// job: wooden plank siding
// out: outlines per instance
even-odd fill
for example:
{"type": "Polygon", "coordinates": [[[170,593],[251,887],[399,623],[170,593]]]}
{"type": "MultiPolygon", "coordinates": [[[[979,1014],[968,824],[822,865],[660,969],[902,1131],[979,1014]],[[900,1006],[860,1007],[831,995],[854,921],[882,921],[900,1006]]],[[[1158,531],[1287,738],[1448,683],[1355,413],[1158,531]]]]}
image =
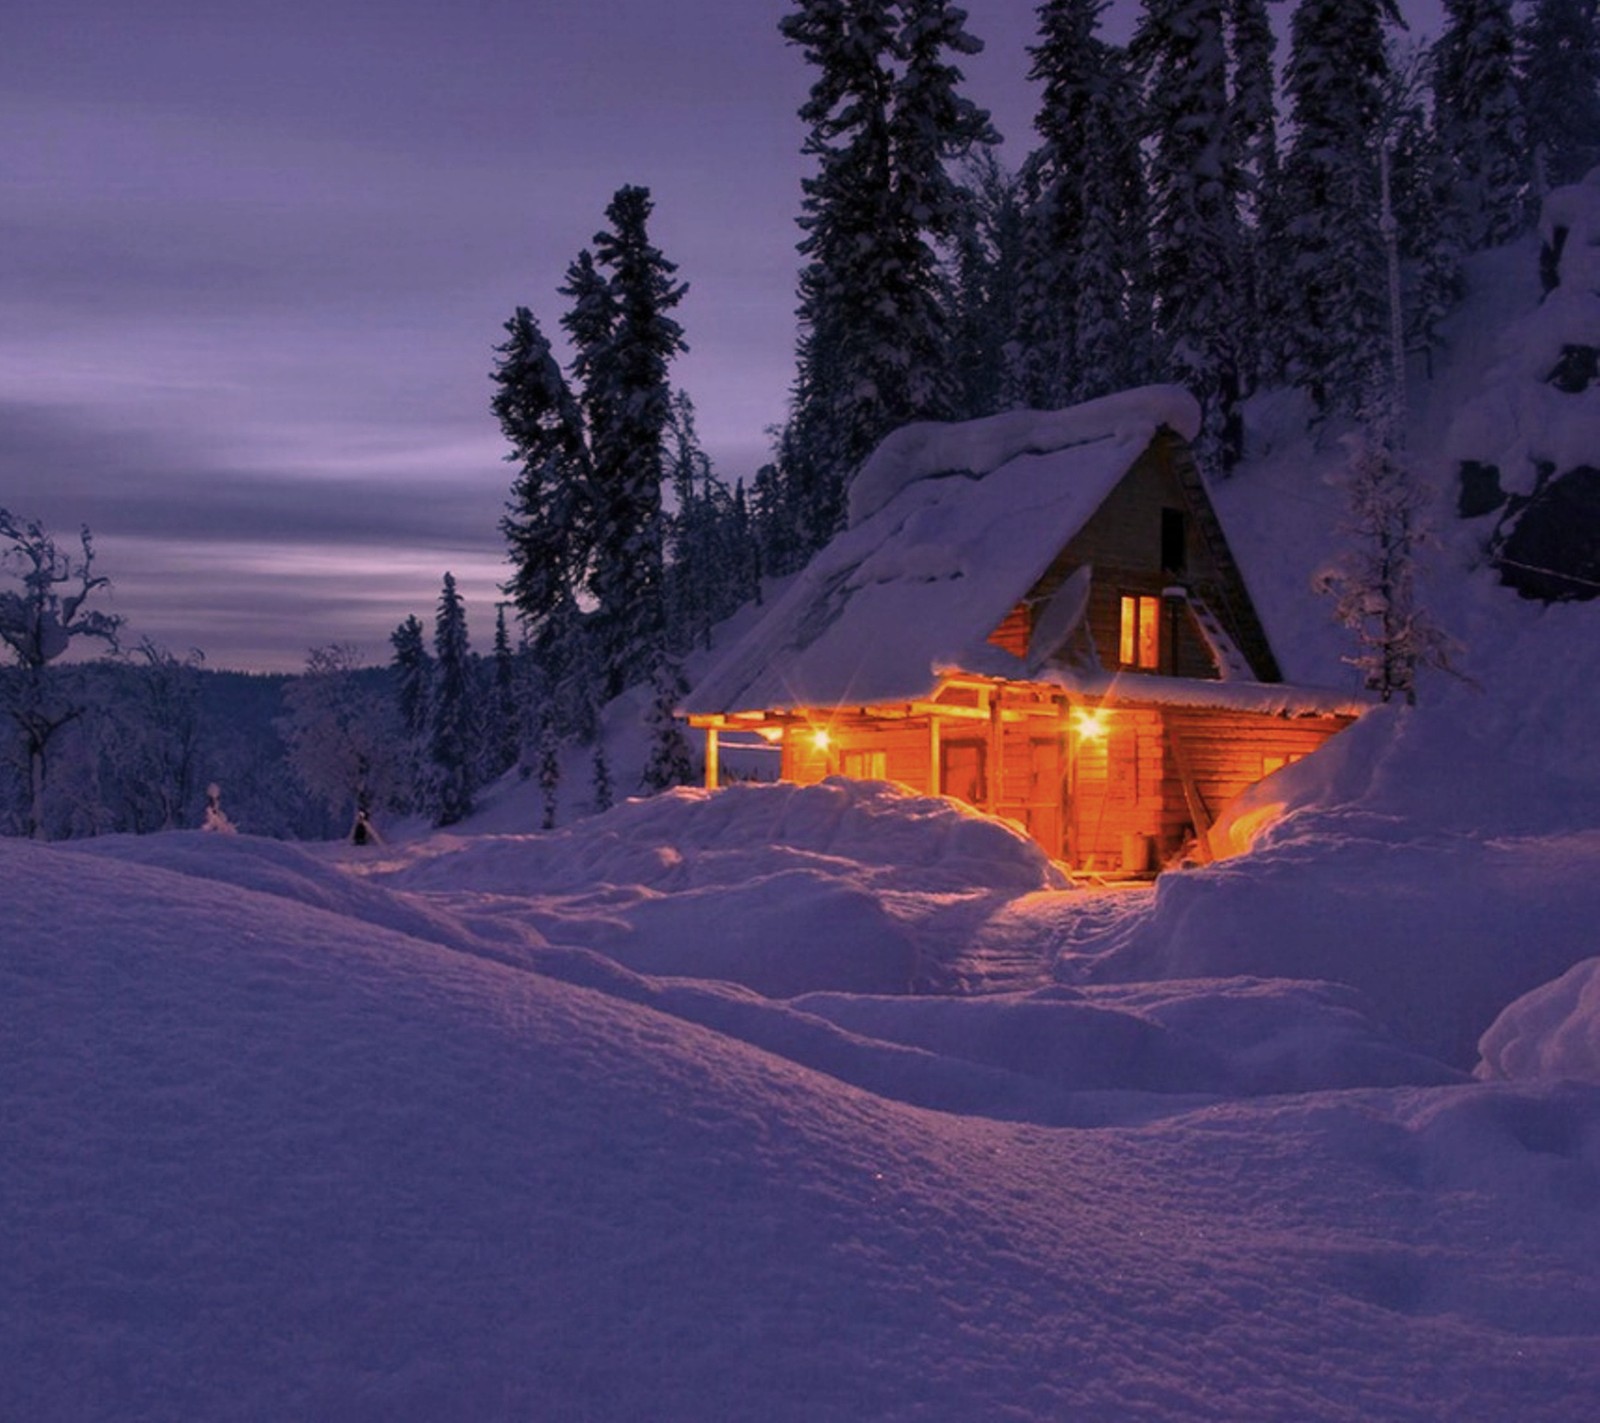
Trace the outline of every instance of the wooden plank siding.
{"type": "Polygon", "coordinates": [[[884,707],[815,709],[794,713],[782,736],[782,779],[807,785],[839,773],[896,782],[919,794],[947,794],[1014,821],[1051,856],[1075,870],[1106,875],[1146,872],[1175,861],[1243,791],[1283,764],[1311,753],[1353,719],[1334,715],[1285,716],[1227,709],[1126,704],[1090,707],[1071,694],[1043,684],[947,684],[931,702],[884,707]],[[1196,825],[1196,796],[1207,823],[1196,825]],[[816,731],[827,731],[827,747],[817,744],[816,731]],[[1094,713],[1086,735],[1084,713],[1094,713]]]}

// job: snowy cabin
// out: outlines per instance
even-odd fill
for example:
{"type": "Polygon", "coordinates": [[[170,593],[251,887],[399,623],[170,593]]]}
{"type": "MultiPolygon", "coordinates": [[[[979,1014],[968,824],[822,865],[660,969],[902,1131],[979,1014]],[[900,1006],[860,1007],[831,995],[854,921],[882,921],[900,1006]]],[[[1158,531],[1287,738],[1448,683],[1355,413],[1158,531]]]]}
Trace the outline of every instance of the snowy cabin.
{"type": "Polygon", "coordinates": [[[1106,874],[1144,874],[1183,855],[1212,859],[1211,826],[1238,794],[1284,764],[1308,754],[1353,720],[1364,705],[1347,696],[1287,687],[1189,451],[1200,411],[1181,388],[1152,386],[1056,412],[1016,412],[960,424],[916,424],[893,433],[861,470],[850,490],[849,523],[689,695],[683,712],[707,733],[706,784],[718,784],[719,738],[752,733],[781,749],[781,778],[806,784],[833,775],[898,782],[918,792],[949,795],[1019,823],[1049,854],[1075,869],[1106,874]]]}

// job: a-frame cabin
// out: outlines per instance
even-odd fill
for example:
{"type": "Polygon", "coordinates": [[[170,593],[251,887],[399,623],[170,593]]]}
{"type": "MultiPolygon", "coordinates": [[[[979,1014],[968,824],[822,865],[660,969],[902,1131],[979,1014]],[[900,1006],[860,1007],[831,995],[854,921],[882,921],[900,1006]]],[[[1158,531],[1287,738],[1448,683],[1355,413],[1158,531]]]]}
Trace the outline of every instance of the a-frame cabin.
{"type": "Polygon", "coordinates": [[[694,689],[683,710],[707,735],[707,785],[718,784],[719,737],[752,733],[781,748],[781,777],[804,784],[835,775],[900,782],[918,792],[949,795],[1020,823],[1048,853],[1078,871],[1140,875],[1182,858],[1205,861],[1224,851],[1209,833],[1218,816],[1247,786],[1315,749],[1356,717],[1365,704],[1347,696],[1287,687],[1189,451],[1200,417],[1191,397],[1177,388],[1155,386],[1054,413],[1017,412],[959,425],[916,424],[891,435],[855,479],[849,526],[815,557],[762,619],[694,689]]]}

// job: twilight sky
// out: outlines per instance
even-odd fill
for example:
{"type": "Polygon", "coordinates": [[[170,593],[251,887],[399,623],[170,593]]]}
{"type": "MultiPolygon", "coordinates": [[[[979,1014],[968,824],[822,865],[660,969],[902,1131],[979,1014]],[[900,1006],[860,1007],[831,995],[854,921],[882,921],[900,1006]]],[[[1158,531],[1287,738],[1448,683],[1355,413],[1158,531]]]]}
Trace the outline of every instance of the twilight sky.
{"type": "MultiPolygon", "coordinates": [[[[652,188],[654,238],[692,288],[678,312],[692,350],[673,369],[698,406],[702,438],[724,478],[749,477],[762,459],[791,377],[804,61],[775,32],[784,0],[271,0],[7,0],[0,68],[0,504],[69,536],[87,521],[131,638],[205,651],[209,666],[293,670],[313,644],[351,640],[374,662],[388,657],[387,633],[410,611],[430,622],[442,572],[462,583],[476,646],[487,646],[504,557],[497,526],[511,475],[489,407],[492,348],[513,306],[527,304],[555,336],[564,268],[601,225],[609,196],[625,182],[652,188]]],[[[992,109],[1013,163],[1030,147],[1034,93],[1025,80],[1034,0],[969,0],[969,27],[989,48],[966,65],[971,96],[992,109]]],[[[1125,39],[1138,0],[1113,0],[1107,32],[1125,39]]],[[[1437,0],[1412,0],[1418,30],[1436,26],[1437,0]]]]}

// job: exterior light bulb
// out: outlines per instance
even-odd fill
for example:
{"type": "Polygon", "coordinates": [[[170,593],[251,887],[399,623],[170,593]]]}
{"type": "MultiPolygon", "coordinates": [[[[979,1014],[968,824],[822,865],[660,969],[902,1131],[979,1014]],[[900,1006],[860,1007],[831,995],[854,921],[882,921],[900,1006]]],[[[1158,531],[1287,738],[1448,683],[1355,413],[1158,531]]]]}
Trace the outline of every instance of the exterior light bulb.
{"type": "Polygon", "coordinates": [[[1080,710],[1074,714],[1074,728],[1082,741],[1095,741],[1104,737],[1107,731],[1104,715],[1096,710],[1080,710]]]}

